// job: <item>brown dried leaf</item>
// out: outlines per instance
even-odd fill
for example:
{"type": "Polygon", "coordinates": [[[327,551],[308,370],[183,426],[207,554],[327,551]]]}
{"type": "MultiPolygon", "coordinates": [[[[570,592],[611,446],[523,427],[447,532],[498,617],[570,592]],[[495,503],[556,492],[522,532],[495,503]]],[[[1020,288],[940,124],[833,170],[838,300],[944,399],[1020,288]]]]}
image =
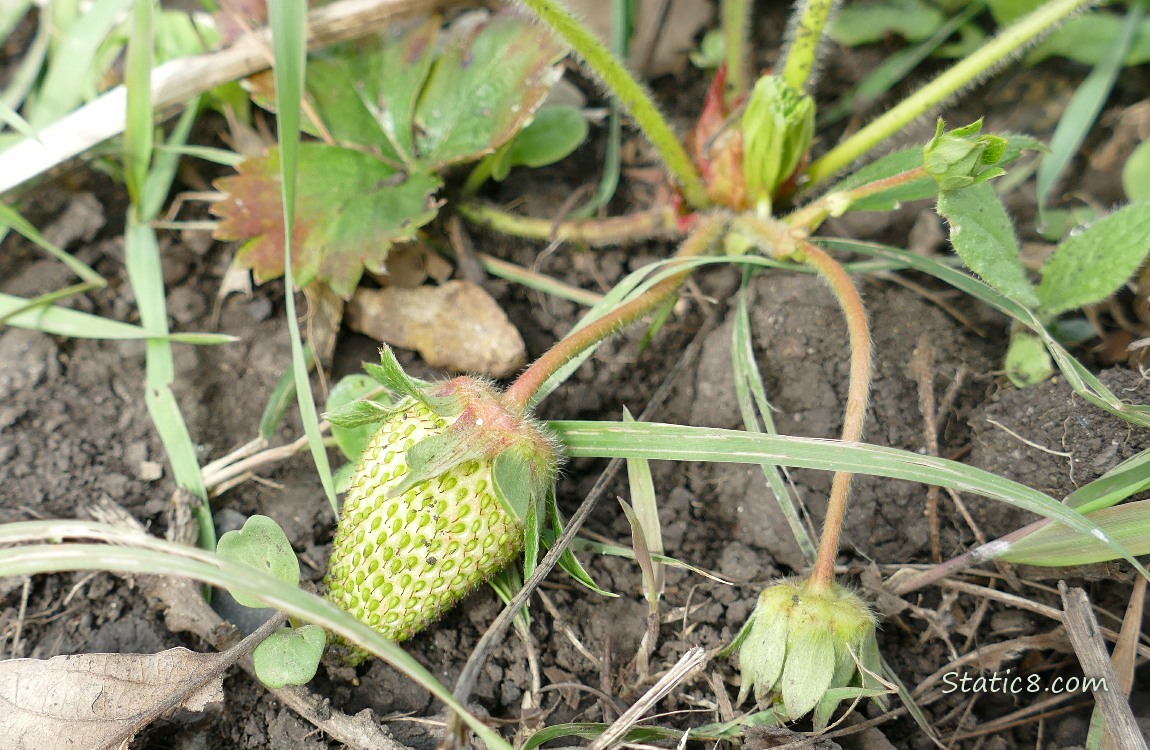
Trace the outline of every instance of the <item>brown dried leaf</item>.
{"type": "Polygon", "coordinates": [[[48,660],[18,659],[0,662],[0,735],[11,750],[101,750],[120,746],[162,713],[178,706],[195,712],[223,699],[221,654],[200,654],[180,647],[155,654],[86,654],[56,657],[48,660]]]}
{"type": "Polygon", "coordinates": [[[525,345],[519,333],[496,302],[480,287],[468,281],[452,281],[438,287],[426,286],[413,289],[390,287],[378,290],[358,289],[347,307],[347,323],[351,329],[398,347],[417,350],[431,366],[498,377],[508,376],[523,366],[526,360],[525,345]]]}

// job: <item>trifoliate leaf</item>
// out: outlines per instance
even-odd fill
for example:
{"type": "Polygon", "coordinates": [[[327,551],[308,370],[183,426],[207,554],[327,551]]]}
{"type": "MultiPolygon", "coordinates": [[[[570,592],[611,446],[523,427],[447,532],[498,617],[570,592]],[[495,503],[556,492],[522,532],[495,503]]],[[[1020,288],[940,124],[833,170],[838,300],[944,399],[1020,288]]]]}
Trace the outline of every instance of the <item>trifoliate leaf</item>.
{"type": "MultiPolygon", "coordinates": [[[[299,563],[289,541],[281,527],[271,518],[261,515],[252,515],[241,529],[227,532],[218,540],[217,553],[226,559],[246,565],[292,586],[298,586],[300,574],[299,563]]],[[[237,591],[232,594],[236,601],[245,607],[260,608],[267,606],[259,600],[237,591]]]]}
{"type": "Polygon", "coordinates": [[[327,640],[325,630],[315,625],[307,624],[297,628],[284,628],[271,635],[256,647],[252,656],[258,678],[269,688],[276,689],[291,685],[303,685],[313,679],[317,671],[327,640]]]}
{"type": "MultiPolygon", "coordinates": [[[[293,252],[293,269],[296,285],[303,286],[318,278],[346,299],[350,298],[365,268],[382,272],[388,251],[393,242],[411,239],[437,212],[430,196],[442,185],[437,176],[420,173],[404,175],[373,156],[347,148],[314,143],[300,145],[298,167],[298,194],[293,252]]],[[[223,218],[215,233],[217,239],[245,241],[236,261],[253,270],[259,282],[278,277],[284,273],[284,236],[278,148],[263,156],[247,160],[239,166],[239,175],[219,179],[215,185],[228,196],[212,206],[212,211],[223,218]]]]}
{"type": "Polygon", "coordinates": [[[947,20],[946,16],[937,8],[922,0],[866,0],[848,4],[838,12],[828,30],[829,37],[843,46],[857,46],[876,42],[893,33],[912,41],[923,40],[935,33],[947,20]]]}

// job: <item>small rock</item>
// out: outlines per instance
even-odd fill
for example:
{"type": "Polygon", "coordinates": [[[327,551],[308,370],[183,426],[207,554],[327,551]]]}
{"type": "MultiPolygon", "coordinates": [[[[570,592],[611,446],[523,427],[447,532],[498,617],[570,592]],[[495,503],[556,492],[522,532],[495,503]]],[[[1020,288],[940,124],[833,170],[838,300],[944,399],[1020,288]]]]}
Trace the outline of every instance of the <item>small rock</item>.
{"type": "Polygon", "coordinates": [[[157,481],[163,477],[163,467],[160,463],[152,461],[144,461],[139,464],[137,474],[137,478],[141,480],[150,482],[157,481]]]}
{"type": "Polygon", "coordinates": [[[526,363],[526,348],[521,336],[498,305],[481,287],[466,281],[452,281],[437,287],[425,286],[414,289],[387,288],[376,290],[358,289],[347,308],[346,319],[350,329],[395,346],[418,351],[429,365],[457,371],[483,374],[498,378],[511,375],[526,363]]]}

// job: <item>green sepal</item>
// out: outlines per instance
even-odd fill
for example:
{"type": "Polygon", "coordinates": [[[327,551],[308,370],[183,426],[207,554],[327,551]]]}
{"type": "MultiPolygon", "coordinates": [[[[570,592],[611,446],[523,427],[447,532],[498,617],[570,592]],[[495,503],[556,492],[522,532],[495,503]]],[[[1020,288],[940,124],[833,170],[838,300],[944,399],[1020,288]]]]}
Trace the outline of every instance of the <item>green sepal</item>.
{"type": "Polygon", "coordinates": [[[861,684],[864,689],[877,692],[872,698],[882,709],[887,710],[888,702],[885,697],[889,691],[887,685],[883,683],[881,678],[884,673],[884,666],[877,642],[877,637],[873,631],[865,635],[860,646],[859,660],[863,668],[859,670],[861,684]]]}
{"type": "Polygon", "coordinates": [[[540,498],[533,493],[529,499],[525,517],[524,552],[524,566],[523,571],[525,580],[530,578],[534,573],[538,561],[543,528],[544,516],[540,511],[540,498]]]}
{"type": "Polygon", "coordinates": [[[529,511],[533,502],[539,493],[533,478],[534,471],[531,460],[515,449],[509,449],[496,456],[493,463],[493,476],[495,493],[508,513],[523,521],[527,521],[529,511]]]}
{"type": "Polygon", "coordinates": [[[432,396],[427,393],[432,383],[409,376],[402,368],[390,347],[385,346],[380,349],[381,360],[380,364],[364,363],[364,369],[368,375],[394,393],[415,399],[437,415],[443,417],[453,416],[460,413],[462,406],[459,399],[452,396],[432,396]]]}
{"type": "Polygon", "coordinates": [[[984,121],[980,119],[969,125],[945,132],[945,121],[939,118],[935,136],[924,148],[924,168],[938,183],[941,190],[956,190],[986,181],[994,177],[1000,176],[1006,172],[996,165],[1006,153],[1008,143],[1004,137],[993,135],[979,135],[984,121]]]}
{"type": "MultiPolygon", "coordinates": [[[[615,599],[618,595],[600,588],[581,564],[573,553],[568,548],[559,559],[558,565],[576,581],[592,592],[615,599]]],[[[564,523],[557,505],[554,483],[550,483],[547,494],[547,514],[551,520],[552,531],[551,535],[541,535],[543,543],[549,547],[562,536],[564,523]]]]}
{"type": "MultiPolygon", "coordinates": [[[[359,400],[336,407],[324,413],[324,418],[333,425],[346,429],[350,429],[383,422],[392,417],[397,413],[394,408],[371,400],[359,400]]],[[[349,454],[349,458],[358,457],[349,454]]]]}
{"type": "Polygon", "coordinates": [[[367,404],[367,407],[350,410],[338,421],[329,420],[332,424],[331,433],[340,449],[349,460],[357,460],[367,446],[378,425],[394,413],[389,404],[371,402],[365,397],[379,389],[373,380],[362,374],[357,373],[346,376],[338,381],[329,393],[326,406],[329,413],[337,414],[341,408],[359,403],[367,404]],[[371,413],[380,415],[375,418],[368,418],[371,413]],[[344,421],[350,421],[356,423],[349,426],[344,421]]]}
{"type": "Polygon", "coordinates": [[[756,624],[743,643],[739,653],[743,683],[740,689],[739,702],[745,699],[753,687],[758,704],[766,704],[768,697],[783,674],[788,655],[788,619],[785,613],[774,609],[756,607],[757,612],[752,617],[756,624]]]}
{"type": "Polygon", "coordinates": [[[751,631],[756,619],[754,612],[742,626],[731,643],[722,649],[717,655],[719,658],[728,658],[735,653],[745,641],[751,631]]]}
{"type": "Polygon", "coordinates": [[[813,728],[817,732],[822,732],[826,727],[836,708],[844,701],[853,701],[864,698],[870,698],[877,701],[888,691],[884,689],[879,689],[856,687],[829,688],[814,710],[812,717],[813,728]]]}
{"type": "Polygon", "coordinates": [[[444,433],[427,437],[415,444],[406,454],[408,473],[403,482],[393,488],[387,493],[387,497],[397,497],[403,495],[414,486],[437,477],[467,461],[484,458],[488,451],[486,447],[465,431],[448,429],[444,433]]]}
{"type": "Polygon", "coordinates": [[[787,634],[789,642],[780,685],[785,710],[792,719],[796,719],[813,710],[825,694],[830,685],[835,665],[835,644],[831,633],[827,628],[817,626],[792,628],[787,634]]]}
{"type": "Polygon", "coordinates": [[[304,685],[315,677],[327,640],[327,633],[320,627],[310,623],[297,628],[282,628],[256,646],[252,656],[257,676],[268,688],[277,689],[291,685],[304,685]]]}

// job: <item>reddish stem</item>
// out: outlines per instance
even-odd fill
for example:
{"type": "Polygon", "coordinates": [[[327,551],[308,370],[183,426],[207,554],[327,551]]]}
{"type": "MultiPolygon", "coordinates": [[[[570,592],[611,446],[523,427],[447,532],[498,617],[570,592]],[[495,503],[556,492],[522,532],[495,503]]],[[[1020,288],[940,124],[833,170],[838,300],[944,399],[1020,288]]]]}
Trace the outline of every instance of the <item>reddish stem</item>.
{"type": "MultiPolygon", "coordinates": [[[[841,306],[847,323],[851,354],[847,401],[842,436],[843,442],[856,442],[862,439],[865,422],[871,375],[871,342],[865,309],[860,295],[850,276],[840,264],[824,251],[806,240],[800,245],[806,262],[813,266],[830,286],[841,306]]],[[[842,530],[852,477],[851,472],[836,472],[834,476],[817,557],[809,584],[815,590],[828,589],[833,583],[835,562],[842,530]]]]}
{"type": "MultiPolygon", "coordinates": [[[[658,308],[673,298],[695,267],[688,267],[658,283],[642,295],[588,324],[557,343],[524,371],[505,393],[506,402],[524,412],[540,387],[558,370],[587,349],[658,308]]],[[[702,255],[713,245],[727,225],[727,217],[713,213],[701,219],[694,230],[682,244],[675,258],[684,259],[702,255]]]]}

